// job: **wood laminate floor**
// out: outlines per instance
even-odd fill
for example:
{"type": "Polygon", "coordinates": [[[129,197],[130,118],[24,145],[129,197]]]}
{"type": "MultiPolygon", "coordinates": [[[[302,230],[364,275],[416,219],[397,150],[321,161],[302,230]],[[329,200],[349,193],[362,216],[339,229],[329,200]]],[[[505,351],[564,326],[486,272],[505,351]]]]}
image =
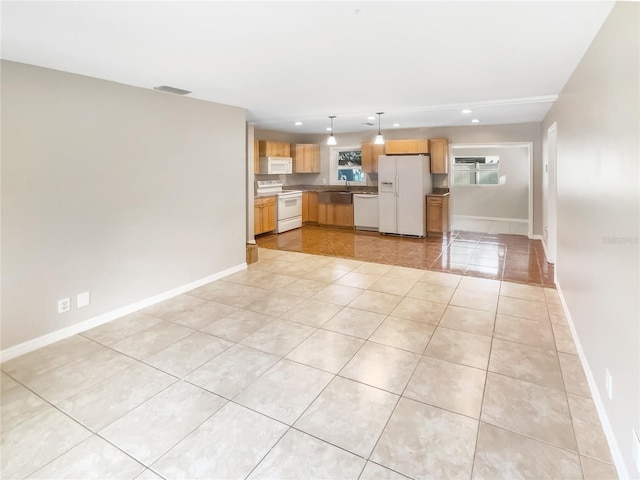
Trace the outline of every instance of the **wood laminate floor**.
{"type": "Polygon", "coordinates": [[[532,240],[522,235],[480,233],[461,231],[455,231],[441,238],[433,237],[422,239],[385,235],[379,233],[310,225],[306,225],[301,228],[280,234],[269,233],[256,237],[258,245],[264,248],[329,256],[458,274],[468,276],[550,287],[554,287],[554,266],[548,263],[540,240],[532,240]]]}

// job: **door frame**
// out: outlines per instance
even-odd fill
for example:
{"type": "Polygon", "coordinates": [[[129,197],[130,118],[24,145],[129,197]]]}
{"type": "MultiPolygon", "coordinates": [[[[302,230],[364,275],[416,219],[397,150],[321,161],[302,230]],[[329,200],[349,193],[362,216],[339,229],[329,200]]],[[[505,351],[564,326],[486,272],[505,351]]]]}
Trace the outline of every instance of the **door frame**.
{"type": "Polygon", "coordinates": [[[548,263],[555,264],[557,259],[557,239],[558,235],[557,228],[557,143],[558,133],[557,122],[555,122],[547,129],[544,147],[542,190],[543,223],[542,228],[542,241],[548,263]],[[551,146],[550,138],[554,138],[551,146]]]}
{"type": "MultiPolygon", "coordinates": [[[[454,148],[462,149],[485,148],[502,148],[523,147],[527,149],[528,171],[528,238],[534,238],[533,229],[533,178],[533,142],[502,142],[498,143],[471,143],[449,144],[449,164],[450,180],[453,170],[454,157],[453,152],[454,148]]],[[[453,208],[450,204],[451,216],[453,215],[453,208]]],[[[454,202],[455,200],[452,195],[450,201],[454,202]]]]}

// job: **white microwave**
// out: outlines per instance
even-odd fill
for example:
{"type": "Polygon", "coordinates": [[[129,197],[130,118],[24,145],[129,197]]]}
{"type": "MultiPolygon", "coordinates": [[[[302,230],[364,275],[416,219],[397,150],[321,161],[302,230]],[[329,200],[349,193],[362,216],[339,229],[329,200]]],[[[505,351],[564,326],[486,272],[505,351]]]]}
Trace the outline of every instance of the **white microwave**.
{"type": "Polygon", "coordinates": [[[291,157],[259,157],[259,171],[255,173],[264,174],[291,174],[293,169],[292,166],[293,161],[291,157]]]}

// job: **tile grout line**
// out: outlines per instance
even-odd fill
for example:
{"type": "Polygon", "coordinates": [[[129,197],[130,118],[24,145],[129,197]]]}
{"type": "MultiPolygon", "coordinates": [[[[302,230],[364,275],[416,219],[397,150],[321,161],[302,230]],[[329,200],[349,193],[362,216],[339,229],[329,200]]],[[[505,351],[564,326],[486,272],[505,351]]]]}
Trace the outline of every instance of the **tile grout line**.
{"type": "MultiPolygon", "coordinates": [[[[491,358],[493,351],[493,347],[495,328],[497,317],[497,308],[494,316],[493,329],[492,333],[490,346],[489,353],[487,360],[487,367],[480,405],[480,410],[478,420],[478,429],[476,433],[476,438],[474,448],[470,478],[473,478],[473,474],[475,469],[478,450],[478,446],[479,440],[480,430],[482,422],[482,414],[484,410],[485,403],[486,391],[489,375],[490,369],[491,358]]],[[[503,287],[501,283],[499,293],[503,287]]]]}

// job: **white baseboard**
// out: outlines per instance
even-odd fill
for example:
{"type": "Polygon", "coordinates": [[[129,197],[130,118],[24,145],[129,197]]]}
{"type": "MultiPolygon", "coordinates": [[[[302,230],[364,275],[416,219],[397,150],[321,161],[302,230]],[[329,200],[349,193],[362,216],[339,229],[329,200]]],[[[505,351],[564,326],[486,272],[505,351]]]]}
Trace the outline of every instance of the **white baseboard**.
{"type": "Polygon", "coordinates": [[[530,222],[526,219],[511,218],[491,217],[480,216],[462,215],[457,215],[453,215],[454,218],[490,221],[508,222],[513,223],[527,223],[530,222]]]}
{"type": "Polygon", "coordinates": [[[534,235],[531,238],[535,240],[540,240],[542,244],[544,252],[545,252],[545,258],[548,258],[547,248],[543,238],[542,235],[538,234],[534,235]]]}
{"type": "Polygon", "coordinates": [[[0,351],[0,363],[4,362],[46,346],[74,335],[122,317],[129,314],[189,291],[247,268],[247,264],[243,263],[184,285],[180,286],[165,292],[97,316],[14,346],[0,351]]]}
{"type": "Polygon", "coordinates": [[[571,316],[561,289],[556,278],[556,288],[575,344],[589,387],[603,430],[609,446],[611,455],[618,474],[619,478],[630,478],[615,435],[612,428],[605,410],[600,393],[595,378],[587,360],[577,334],[574,323],[571,316]]]}

